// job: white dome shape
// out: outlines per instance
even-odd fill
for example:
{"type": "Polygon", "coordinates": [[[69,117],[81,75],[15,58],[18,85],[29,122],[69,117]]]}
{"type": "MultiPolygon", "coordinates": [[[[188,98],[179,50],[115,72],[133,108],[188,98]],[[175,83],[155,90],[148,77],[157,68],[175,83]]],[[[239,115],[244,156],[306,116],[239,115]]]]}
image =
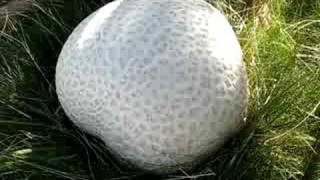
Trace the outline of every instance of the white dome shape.
{"type": "Polygon", "coordinates": [[[170,173],[182,169],[187,170],[192,169],[215,151],[231,136],[245,124],[244,115],[247,104],[247,84],[245,68],[243,64],[240,46],[230,24],[224,16],[208,3],[202,0],[117,0],[101,8],[91,15],[78,25],[65,44],[59,58],[56,70],[56,83],[57,93],[62,106],[69,118],[77,125],[90,133],[99,137],[104,141],[115,157],[132,164],[141,169],[157,173],[170,173]]]}

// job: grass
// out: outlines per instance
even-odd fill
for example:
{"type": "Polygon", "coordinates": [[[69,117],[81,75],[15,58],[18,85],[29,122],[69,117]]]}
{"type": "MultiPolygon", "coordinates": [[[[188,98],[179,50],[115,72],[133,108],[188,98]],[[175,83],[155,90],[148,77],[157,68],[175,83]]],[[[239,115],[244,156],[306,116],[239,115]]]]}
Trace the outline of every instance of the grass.
{"type": "Polygon", "coordinates": [[[103,149],[103,144],[97,139],[83,132],[72,124],[64,114],[56,97],[54,83],[54,71],[58,55],[63,44],[74,27],[85,17],[106,2],[95,0],[88,1],[78,0],[38,0],[32,2],[31,6],[9,16],[0,14],[0,118],[0,179],[8,180],[23,179],[75,179],[151,179],[251,179],[296,179],[315,180],[320,179],[320,141],[320,55],[320,0],[226,0],[210,1],[226,14],[238,35],[244,54],[250,85],[250,103],[248,117],[250,125],[230,141],[205,164],[201,165],[193,174],[179,174],[175,176],[157,177],[139,172],[135,172],[125,168],[112,159],[103,149]]]}

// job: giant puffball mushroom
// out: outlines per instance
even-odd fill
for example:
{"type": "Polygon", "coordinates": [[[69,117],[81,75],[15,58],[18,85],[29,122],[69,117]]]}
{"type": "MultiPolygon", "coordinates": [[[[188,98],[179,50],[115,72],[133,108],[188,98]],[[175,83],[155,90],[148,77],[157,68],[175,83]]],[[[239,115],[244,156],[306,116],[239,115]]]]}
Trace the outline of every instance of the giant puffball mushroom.
{"type": "Polygon", "coordinates": [[[146,171],[163,174],[175,172],[179,170],[190,170],[214,153],[231,136],[238,132],[245,123],[245,114],[247,103],[247,84],[245,68],[242,61],[242,53],[234,31],[226,19],[219,11],[203,0],[117,0],[106,5],[95,12],[78,25],[65,44],[59,57],[56,72],[56,83],[57,93],[62,106],[69,118],[77,125],[86,131],[102,139],[108,148],[115,157],[146,171]]]}

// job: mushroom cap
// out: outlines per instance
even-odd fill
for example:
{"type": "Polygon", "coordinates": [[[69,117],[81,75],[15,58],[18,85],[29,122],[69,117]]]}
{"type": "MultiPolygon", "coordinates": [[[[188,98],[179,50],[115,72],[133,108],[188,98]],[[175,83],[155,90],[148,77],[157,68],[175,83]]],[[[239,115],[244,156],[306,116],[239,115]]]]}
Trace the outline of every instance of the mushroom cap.
{"type": "Polygon", "coordinates": [[[247,103],[247,82],[245,69],[242,59],[242,52],[233,29],[226,19],[219,11],[203,0],[117,0],[102,7],[88,17],[78,25],[65,44],[60,55],[56,69],[56,83],[57,93],[62,106],[68,116],[77,126],[102,139],[115,157],[139,168],[155,173],[171,173],[182,169],[189,170],[193,168],[203,161],[220,147],[228,138],[241,129],[245,123],[244,119],[247,103]]]}

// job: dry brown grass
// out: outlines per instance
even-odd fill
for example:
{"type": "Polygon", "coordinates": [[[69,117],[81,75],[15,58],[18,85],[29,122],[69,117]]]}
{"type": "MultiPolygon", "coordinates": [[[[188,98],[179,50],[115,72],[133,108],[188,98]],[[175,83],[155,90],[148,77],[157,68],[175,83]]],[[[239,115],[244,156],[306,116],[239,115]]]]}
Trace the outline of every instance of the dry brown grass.
{"type": "Polygon", "coordinates": [[[32,0],[0,0],[0,16],[13,15],[21,13],[31,9],[32,4],[36,1],[32,0]]]}

